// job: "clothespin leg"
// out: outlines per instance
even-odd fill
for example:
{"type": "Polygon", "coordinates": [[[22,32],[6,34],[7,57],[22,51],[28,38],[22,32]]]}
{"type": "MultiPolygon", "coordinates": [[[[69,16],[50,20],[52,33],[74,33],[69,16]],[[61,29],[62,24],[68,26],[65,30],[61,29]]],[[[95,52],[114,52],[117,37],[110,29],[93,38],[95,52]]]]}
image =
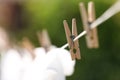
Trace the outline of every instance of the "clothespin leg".
{"type": "MultiPolygon", "coordinates": [[[[97,32],[97,28],[93,28],[95,29],[90,30],[91,34],[89,38],[91,39],[91,44],[90,48],[98,48],[99,46],[97,32]]],[[[95,21],[95,7],[93,2],[92,1],[88,3],[88,22],[91,23],[95,21]]]]}
{"type": "MultiPolygon", "coordinates": [[[[78,59],[82,59],[81,58],[80,54],[79,43],[77,39],[74,43],[74,47],[76,51],[75,53],[75,57],[78,59]]],[[[78,34],[77,33],[77,29],[76,20],[74,17],[72,20],[72,34],[75,38],[78,34]]]]}
{"type": "Polygon", "coordinates": [[[51,44],[50,38],[49,38],[47,30],[43,29],[45,30],[42,30],[42,32],[38,31],[40,32],[37,32],[37,37],[38,35],[39,42],[41,45],[41,46],[45,48],[46,52],[48,52],[50,50],[51,44]]]}
{"type": "Polygon", "coordinates": [[[90,28],[88,22],[88,16],[84,3],[81,2],[79,5],[80,9],[81,16],[84,30],[88,32],[87,33],[85,37],[86,39],[86,41],[88,48],[91,46],[91,39],[89,38],[91,34],[90,32],[90,28]]]}
{"type": "Polygon", "coordinates": [[[33,59],[36,57],[34,53],[34,46],[33,45],[27,37],[24,37],[22,41],[22,46],[27,49],[30,53],[33,59]]]}
{"type": "Polygon", "coordinates": [[[71,38],[71,34],[68,24],[66,20],[63,21],[63,22],[66,35],[68,44],[69,44],[69,47],[72,59],[73,61],[75,58],[75,54],[73,52],[73,46],[71,38]]]}

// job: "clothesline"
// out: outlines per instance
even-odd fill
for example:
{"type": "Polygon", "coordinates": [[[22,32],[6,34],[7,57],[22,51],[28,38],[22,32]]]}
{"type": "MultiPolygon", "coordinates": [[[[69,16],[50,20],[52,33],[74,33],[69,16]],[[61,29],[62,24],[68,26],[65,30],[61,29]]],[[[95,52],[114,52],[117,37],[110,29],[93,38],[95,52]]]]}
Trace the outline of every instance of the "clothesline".
{"type": "MultiPolygon", "coordinates": [[[[90,25],[91,30],[92,29],[96,27],[98,27],[98,25],[99,25],[107,20],[119,12],[120,12],[120,0],[118,0],[116,3],[107,10],[97,19],[90,25]]],[[[75,41],[83,36],[88,32],[86,31],[84,31],[80,33],[73,41],[75,41]]],[[[67,43],[61,47],[63,49],[67,47],[68,45],[68,43],[67,43]]]]}

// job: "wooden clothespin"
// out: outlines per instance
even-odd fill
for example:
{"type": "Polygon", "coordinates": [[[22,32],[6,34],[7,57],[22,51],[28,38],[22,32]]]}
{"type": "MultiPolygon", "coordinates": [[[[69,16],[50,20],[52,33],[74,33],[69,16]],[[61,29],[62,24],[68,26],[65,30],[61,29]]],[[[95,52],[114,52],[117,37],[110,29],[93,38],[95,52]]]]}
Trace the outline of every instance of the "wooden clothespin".
{"type": "Polygon", "coordinates": [[[87,32],[86,39],[86,41],[88,48],[98,48],[99,46],[97,32],[97,28],[91,29],[90,26],[91,23],[94,22],[95,18],[95,10],[94,3],[93,2],[89,2],[88,5],[88,13],[87,15],[87,11],[86,11],[84,3],[81,3],[79,4],[80,8],[81,15],[84,28],[84,30],[88,31],[87,32]]]}
{"type": "Polygon", "coordinates": [[[73,41],[74,39],[77,35],[77,30],[76,23],[76,19],[73,18],[72,21],[72,35],[68,25],[67,21],[65,19],[63,22],[66,35],[68,44],[69,44],[69,47],[72,59],[73,60],[77,58],[77,59],[81,59],[79,45],[78,40],[74,41],[76,42],[73,41]]]}
{"type": "Polygon", "coordinates": [[[30,52],[33,59],[35,58],[34,49],[34,47],[30,40],[26,37],[25,36],[22,40],[22,46],[30,52]]]}
{"type": "Polygon", "coordinates": [[[37,32],[38,40],[39,38],[39,43],[40,43],[43,48],[44,46],[44,48],[46,51],[47,52],[50,50],[51,44],[50,38],[49,38],[47,30],[43,29],[45,30],[42,30],[42,32],[37,32]]]}

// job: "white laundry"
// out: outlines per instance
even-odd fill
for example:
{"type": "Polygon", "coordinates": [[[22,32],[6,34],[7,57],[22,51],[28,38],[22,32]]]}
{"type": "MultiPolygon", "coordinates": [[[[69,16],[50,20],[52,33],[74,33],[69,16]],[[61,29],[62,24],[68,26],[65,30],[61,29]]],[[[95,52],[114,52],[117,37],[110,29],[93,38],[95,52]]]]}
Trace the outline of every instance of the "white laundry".
{"type": "Polygon", "coordinates": [[[36,49],[35,47],[34,52],[36,56],[36,59],[42,59],[46,56],[46,52],[44,48],[40,47],[37,48],[36,49]]]}
{"type": "Polygon", "coordinates": [[[44,74],[48,74],[44,76],[44,80],[65,80],[65,77],[62,65],[59,58],[58,57],[56,52],[54,51],[56,50],[51,50],[51,51],[47,53],[46,60],[45,64],[43,64],[47,66],[46,67],[44,74]]]}
{"type": "Polygon", "coordinates": [[[65,77],[66,76],[71,76],[73,74],[75,65],[75,60],[72,60],[70,53],[70,52],[64,49],[58,48],[55,49],[50,51],[51,52],[56,53],[58,58],[59,58],[60,62],[62,65],[65,77]]]}
{"type": "Polygon", "coordinates": [[[71,58],[71,55],[70,54],[67,50],[58,48],[54,48],[56,49],[53,49],[47,53],[47,58],[50,58],[52,60],[53,58],[53,61],[51,61],[51,65],[50,63],[48,69],[55,69],[56,72],[57,70],[59,77],[58,75],[58,79],[55,80],[64,80],[65,76],[69,76],[72,75],[73,71],[74,73],[75,59],[74,62],[71,58]]]}
{"type": "Polygon", "coordinates": [[[23,80],[65,80],[65,76],[68,76],[72,74],[74,70],[75,61],[72,61],[70,54],[67,50],[61,49],[59,48],[55,48],[46,53],[44,49],[45,48],[36,48],[35,51],[36,57],[32,63],[30,64],[25,73],[23,80]]]}
{"type": "Polygon", "coordinates": [[[38,78],[42,78],[39,76],[43,75],[40,73],[43,72],[43,69],[41,65],[43,63],[43,59],[45,59],[45,52],[44,48],[36,48],[34,52],[36,56],[34,60],[30,63],[26,69],[25,74],[24,72],[23,79],[21,80],[42,80],[38,78]]]}
{"type": "Polygon", "coordinates": [[[5,51],[2,56],[1,63],[1,80],[20,80],[21,78],[21,72],[20,74],[21,68],[21,57],[19,53],[18,54],[17,50],[13,49],[8,49],[10,50],[5,51]]]}
{"type": "Polygon", "coordinates": [[[22,49],[20,53],[22,55],[21,62],[21,80],[23,80],[23,76],[24,76],[27,69],[32,62],[32,57],[29,52],[28,50],[24,49],[22,49]]]}

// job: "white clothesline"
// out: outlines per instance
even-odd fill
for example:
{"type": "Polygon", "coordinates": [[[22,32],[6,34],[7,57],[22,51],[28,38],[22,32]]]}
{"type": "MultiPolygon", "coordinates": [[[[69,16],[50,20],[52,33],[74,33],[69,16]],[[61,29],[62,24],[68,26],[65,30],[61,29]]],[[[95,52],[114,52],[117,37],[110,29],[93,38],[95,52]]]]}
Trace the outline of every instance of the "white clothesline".
{"type": "MultiPolygon", "coordinates": [[[[107,20],[107,19],[111,18],[111,17],[119,12],[120,12],[120,0],[118,0],[116,3],[107,10],[97,19],[90,25],[91,29],[95,28],[96,27],[107,20]]],[[[88,31],[84,31],[80,33],[74,40],[74,41],[80,38],[86,34],[87,32],[88,31]]],[[[68,45],[68,43],[64,45],[61,47],[63,49],[67,47],[68,45]]]]}

